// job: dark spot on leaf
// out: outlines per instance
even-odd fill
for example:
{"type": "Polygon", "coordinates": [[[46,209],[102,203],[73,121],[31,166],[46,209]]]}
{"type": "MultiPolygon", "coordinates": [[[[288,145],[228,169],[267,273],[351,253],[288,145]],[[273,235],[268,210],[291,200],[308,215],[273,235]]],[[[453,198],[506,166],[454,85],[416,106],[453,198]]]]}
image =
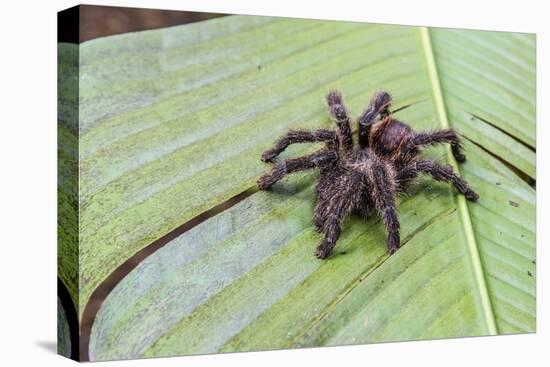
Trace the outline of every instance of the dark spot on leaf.
{"type": "Polygon", "coordinates": [[[261,70],[262,66],[260,65],[257,66],[258,70],[261,70]]]}
{"type": "Polygon", "coordinates": [[[509,204],[514,207],[519,207],[519,203],[515,202],[516,201],[509,200],[509,204]]]}
{"type": "Polygon", "coordinates": [[[532,262],[534,264],[536,264],[536,259],[533,259],[532,262]]]}
{"type": "Polygon", "coordinates": [[[502,184],[500,182],[496,182],[496,185],[499,186],[502,184]]]}
{"type": "Polygon", "coordinates": [[[520,238],[524,238],[524,235],[523,234],[519,235],[522,237],[520,238]]]}
{"type": "Polygon", "coordinates": [[[533,276],[531,272],[529,271],[527,271],[528,276],[532,277],[533,276]]]}
{"type": "Polygon", "coordinates": [[[348,252],[344,251],[341,251],[340,254],[342,255],[344,255],[348,252]]]}

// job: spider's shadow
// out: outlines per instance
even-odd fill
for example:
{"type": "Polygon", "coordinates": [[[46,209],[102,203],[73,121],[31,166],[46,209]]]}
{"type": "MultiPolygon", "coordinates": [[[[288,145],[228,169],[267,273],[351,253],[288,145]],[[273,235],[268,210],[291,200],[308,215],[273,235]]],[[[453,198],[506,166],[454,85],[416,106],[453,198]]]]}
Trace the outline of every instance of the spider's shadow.
{"type": "MultiPolygon", "coordinates": [[[[423,178],[411,184],[399,198],[397,209],[399,213],[399,208],[404,201],[412,200],[414,197],[423,196],[425,201],[437,200],[438,197],[444,197],[452,194],[452,189],[445,185],[445,183],[434,182],[428,178],[423,178]]],[[[387,233],[381,220],[377,213],[372,213],[366,218],[361,215],[353,212],[349,217],[345,219],[342,229],[342,239],[345,239],[350,227],[355,223],[361,221],[365,223],[365,230],[358,236],[362,236],[367,232],[372,236],[381,239],[379,245],[385,247],[385,240],[387,233]]],[[[340,252],[337,246],[334,251],[328,258],[354,253],[362,245],[361,241],[352,241],[353,243],[346,249],[340,252]]]]}
{"type": "MultiPolygon", "coordinates": [[[[312,191],[310,195],[304,196],[304,200],[314,200],[315,198],[314,188],[320,173],[302,173],[295,176],[289,177],[277,183],[270,188],[271,192],[277,195],[288,196],[292,196],[309,189],[312,191]]],[[[400,202],[407,200],[415,196],[424,195],[429,201],[436,197],[448,195],[453,189],[447,184],[442,182],[438,182],[426,177],[422,177],[411,183],[400,196],[400,202]]]]}
{"type": "MultiPolygon", "coordinates": [[[[423,195],[427,201],[431,201],[438,197],[443,197],[453,195],[453,187],[443,182],[439,182],[426,177],[423,177],[412,183],[406,190],[404,194],[405,198],[401,199],[400,202],[404,200],[409,199],[413,197],[423,195]]],[[[460,195],[457,191],[456,195],[460,195]]]]}
{"type": "MultiPolygon", "coordinates": [[[[284,196],[299,196],[298,200],[302,202],[312,203],[311,214],[313,217],[313,203],[316,201],[315,188],[319,173],[309,173],[301,173],[297,175],[289,177],[273,185],[270,190],[272,194],[284,196]],[[297,195],[309,191],[309,194],[297,195]]],[[[435,181],[424,176],[409,184],[404,193],[398,196],[398,211],[404,201],[408,201],[421,196],[423,202],[428,202],[452,195],[452,189],[444,183],[435,181]]],[[[365,230],[358,236],[363,236],[366,231],[369,235],[381,239],[380,246],[386,246],[385,242],[386,232],[383,224],[377,213],[372,212],[367,218],[357,213],[353,212],[344,220],[342,228],[342,236],[341,240],[345,240],[349,232],[349,228],[359,222],[365,223],[365,230]]],[[[329,258],[351,254],[356,251],[362,245],[360,241],[352,241],[353,243],[343,250],[337,246],[329,258]]],[[[318,234],[320,241],[323,234],[318,234]]],[[[312,221],[310,226],[313,227],[312,221]]]]}

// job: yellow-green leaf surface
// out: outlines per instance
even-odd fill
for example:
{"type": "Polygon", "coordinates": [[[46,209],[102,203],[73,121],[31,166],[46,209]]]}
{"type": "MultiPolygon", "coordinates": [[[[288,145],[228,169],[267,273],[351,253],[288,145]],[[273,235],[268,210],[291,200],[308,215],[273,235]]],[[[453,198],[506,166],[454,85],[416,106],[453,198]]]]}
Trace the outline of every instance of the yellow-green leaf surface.
{"type": "Polygon", "coordinates": [[[71,343],[70,328],[66,313],[61,302],[58,297],[57,302],[57,319],[58,317],[57,326],[57,353],[66,357],[70,359],[71,351],[71,343]]]}
{"type": "MultiPolygon", "coordinates": [[[[399,203],[403,248],[391,258],[387,253],[384,227],[376,217],[366,221],[352,216],[347,220],[333,256],[323,262],[312,255],[321,237],[311,228],[315,173],[300,174],[277,184],[271,192],[257,192],[187,231],[145,259],[113,288],[98,311],[90,336],[90,359],[95,360],[266,349],[525,332],[535,331],[535,151],[535,47],[532,35],[246,16],[230,16],[198,23],[95,40],[80,44],[79,136],[80,140],[80,284],[79,316],[88,302],[92,293],[114,270],[140,250],[182,224],[254,186],[256,178],[267,169],[258,156],[289,128],[331,128],[323,98],[330,89],[339,88],[353,114],[361,112],[374,90],[385,89],[392,93],[397,117],[419,130],[453,127],[464,135],[468,161],[458,166],[445,148],[428,149],[426,156],[453,164],[481,196],[478,203],[468,203],[447,185],[422,178],[399,203]]],[[[302,145],[290,147],[283,157],[298,156],[318,147],[302,145]]]]}

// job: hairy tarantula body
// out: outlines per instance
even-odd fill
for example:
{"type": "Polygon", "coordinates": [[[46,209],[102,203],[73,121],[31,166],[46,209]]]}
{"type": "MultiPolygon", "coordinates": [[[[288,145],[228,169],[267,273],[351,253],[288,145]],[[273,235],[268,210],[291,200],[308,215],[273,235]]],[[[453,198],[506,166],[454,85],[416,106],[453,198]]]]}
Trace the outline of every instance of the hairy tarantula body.
{"type": "Polygon", "coordinates": [[[319,129],[314,131],[291,131],[277,141],[273,148],[264,152],[261,159],[265,162],[274,162],[275,158],[291,144],[309,142],[325,142],[325,147],[310,155],[278,162],[272,169],[258,180],[258,187],[264,191],[290,173],[319,168],[320,175],[316,188],[317,201],[314,211],[313,222],[318,232],[325,234],[314,255],[320,258],[326,258],[334,247],[340,235],[343,220],[351,213],[358,213],[366,217],[374,213],[379,214],[388,232],[387,245],[391,255],[400,248],[400,227],[396,210],[396,195],[420,174],[427,174],[436,180],[449,182],[469,200],[476,201],[478,196],[465,181],[454,173],[452,167],[418,157],[422,147],[449,142],[454,157],[461,163],[465,160],[458,135],[452,128],[429,132],[416,132],[404,123],[394,119],[389,109],[391,100],[390,94],[382,91],[375,93],[366,109],[358,119],[358,145],[354,144],[349,118],[339,92],[333,91],[327,97],[329,111],[336,124],[336,130],[319,129]]]}

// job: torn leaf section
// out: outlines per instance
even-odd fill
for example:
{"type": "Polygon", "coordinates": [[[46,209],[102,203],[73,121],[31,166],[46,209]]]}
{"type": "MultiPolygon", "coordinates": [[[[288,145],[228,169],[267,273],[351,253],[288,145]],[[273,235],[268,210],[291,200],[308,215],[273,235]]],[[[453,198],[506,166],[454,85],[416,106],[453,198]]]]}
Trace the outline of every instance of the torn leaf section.
{"type": "Polygon", "coordinates": [[[536,201],[535,192],[524,177],[534,178],[536,174],[535,161],[535,35],[500,32],[489,32],[441,29],[431,30],[435,56],[450,124],[467,138],[466,147],[467,162],[460,166],[461,174],[481,196],[477,203],[468,203],[485,278],[499,333],[534,332],[536,309],[534,280],[536,247],[535,235],[536,201]]]}
{"type": "Polygon", "coordinates": [[[464,136],[503,161],[515,168],[533,180],[536,178],[536,154],[531,148],[526,146],[509,135],[474,116],[465,114],[454,114],[453,119],[464,136]]]}
{"type": "Polygon", "coordinates": [[[536,305],[535,276],[536,238],[535,234],[536,214],[536,195],[532,188],[520,179],[502,163],[484,151],[472,145],[468,145],[469,159],[463,167],[462,173],[476,189],[481,196],[477,204],[469,206],[487,282],[494,309],[498,331],[505,334],[536,331],[536,305]]]}
{"type": "Polygon", "coordinates": [[[490,122],[500,129],[535,149],[536,136],[535,77],[536,73],[535,60],[535,37],[531,34],[443,29],[434,29],[430,32],[446,105],[449,115],[449,121],[459,128],[464,121],[462,113],[470,113],[490,122]],[[454,122],[455,117],[461,118],[454,122]]]}

